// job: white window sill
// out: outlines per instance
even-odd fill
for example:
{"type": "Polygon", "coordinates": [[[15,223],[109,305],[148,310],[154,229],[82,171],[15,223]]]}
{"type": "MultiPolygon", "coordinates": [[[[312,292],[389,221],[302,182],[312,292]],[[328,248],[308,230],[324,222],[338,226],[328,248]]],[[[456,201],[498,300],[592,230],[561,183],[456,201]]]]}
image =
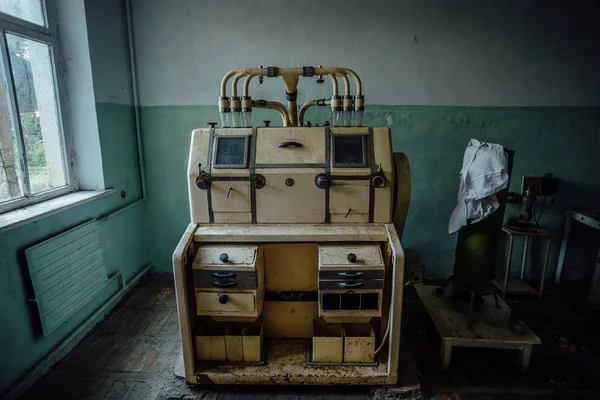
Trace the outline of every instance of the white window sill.
{"type": "Polygon", "coordinates": [[[107,196],[114,193],[115,189],[110,189],[99,191],[79,191],[61,196],[52,199],[4,213],[0,215],[0,233],[8,231],[33,222],[64,211],[85,203],[107,196]]]}

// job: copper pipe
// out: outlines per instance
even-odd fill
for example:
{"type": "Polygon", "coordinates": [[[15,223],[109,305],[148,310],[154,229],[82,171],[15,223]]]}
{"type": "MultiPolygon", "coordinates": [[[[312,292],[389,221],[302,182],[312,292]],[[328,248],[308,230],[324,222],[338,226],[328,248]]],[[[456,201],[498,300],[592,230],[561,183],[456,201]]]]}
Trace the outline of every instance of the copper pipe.
{"type": "Polygon", "coordinates": [[[289,126],[289,118],[287,110],[285,106],[281,103],[272,101],[260,100],[252,100],[251,104],[253,108],[259,108],[272,109],[277,111],[282,118],[284,128],[285,127],[289,126]]]}
{"type": "Polygon", "coordinates": [[[338,95],[338,84],[335,74],[331,73],[327,75],[331,78],[333,89],[333,94],[334,96],[338,95]]]}
{"type": "Polygon", "coordinates": [[[315,106],[323,106],[332,104],[330,99],[321,99],[319,100],[310,100],[304,103],[301,108],[299,113],[298,120],[298,126],[303,126],[304,120],[304,116],[306,112],[310,107],[315,106]]]}
{"type": "Polygon", "coordinates": [[[230,70],[223,78],[221,84],[221,97],[226,97],[226,86],[228,81],[231,77],[232,76],[236,74],[238,70],[230,70]]]}
{"type": "MultiPolygon", "coordinates": [[[[304,74],[304,68],[277,68],[277,75],[282,77],[286,86],[286,93],[291,100],[288,100],[287,121],[291,125],[295,125],[297,121],[297,104],[295,98],[297,94],[297,88],[298,78],[304,74]]],[[[267,76],[267,68],[244,68],[230,71],[223,79],[221,85],[221,96],[226,97],[226,85],[230,77],[235,75],[232,91],[234,97],[237,97],[237,83],[242,77],[246,77],[244,88],[244,96],[248,96],[249,82],[253,76],[267,76]]],[[[331,75],[338,76],[344,81],[345,87],[345,94],[349,96],[350,92],[348,79],[346,75],[350,75],[355,80],[357,95],[362,96],[362,85],[360,79],[356,73],[348,68],[326,67],[319,67],[314,69],[314,75],[331,75]]],[[[334,86],[334,91],[337,84],[337,80],[334,86]]]]}
{"type": "MultiPolygon", "coordinates": [[[[340,77],[343,80],[344,84],[344,94],[346,95],[350,95],[350,87],[348,78],[346,74],[342,72],[336,72],[336,75],[340,77]]],[[[339,93],[335,93],[336,96],[339,93]]]]}
{"type": "Polygon", "coordinates": [[[357,95],[362,95],[362,84],[360,79],[357,74],[353,71],[347,68],[340,68],[338,69],[349,75],[355,80],[356,88],[357,95]]]}
{"type": "Polygon", "coordinates": [[[248,97],[249,87],[250,80],[255,76],[253,75],[247,75],[244,83],[243,94],[243,96],[248,97]]]}

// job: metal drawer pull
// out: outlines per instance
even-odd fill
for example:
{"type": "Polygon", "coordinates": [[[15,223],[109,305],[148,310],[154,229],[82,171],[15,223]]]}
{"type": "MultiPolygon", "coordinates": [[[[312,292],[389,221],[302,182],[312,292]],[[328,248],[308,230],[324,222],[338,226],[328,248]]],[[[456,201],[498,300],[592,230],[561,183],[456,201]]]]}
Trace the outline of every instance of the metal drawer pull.
{"type": "Polygon", "coordinates": [[[341,282],[343,283],[339,283],[338,285],[340,289],[357,288],[363,286],[363,282],[355,282],[349,283],[341,282]]]}
{"type": "Polygon", "coordinates": [[[299,148],[304,146],[300,143],[291,141],[287,141],[285,142],[279,143],[278,147],[281,148],[290,147],[299,148]]]}
{"type": "Polygon", "coordinates": [[[232,272],[212,272],[212,276],[215,278],[221,279],[230,278],[234,278],[236,277],[236,273],[232,272]]]}
{"type": "Polygon", "coordinates": [[[338,276],[343,279],[352,279],[359,278],[364,276],[364,272],[342,272],[338,273],[338,276]]]}
{"type": "Polygon", "coordinates": [[[228,281],[224,282],[220,281],[213,281],[213,286],[221,288],[227,288],[232,287],[237,285],[237,281],[228,281]]]}

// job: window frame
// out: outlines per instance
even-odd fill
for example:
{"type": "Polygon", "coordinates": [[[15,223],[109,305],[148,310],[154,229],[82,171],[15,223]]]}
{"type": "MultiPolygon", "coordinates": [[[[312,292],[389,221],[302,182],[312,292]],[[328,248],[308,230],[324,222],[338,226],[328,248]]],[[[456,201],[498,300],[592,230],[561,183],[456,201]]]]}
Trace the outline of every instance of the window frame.
{"type": "Polygon", "coordinates": [[[55,0],[41,0],[42,10],[45,21],[45,26],[40,25],[0,12],[0,60],[4,65],[8,87],[8,103],[12,113],[12,122],[17,134],[17,145],[20,167],[25,177],[23,196],[0,203],[0,214],[79,190],[79,185],[75,171],[75,159],[73,137],[67,123],[68,117],[66,82],[66,71],[60,44],[57,9],[55,0]],[[58,188],[51,189],[35,194],[30,193],[29,175],[22,128],[16,97],[16,91],[8,49],[7,33],[23,37],[27,39],[39,42],[47,45],[49,49],[57,108],[57,115],[62,155],[63,169],[65,173],[66,185],[58,188]]]}

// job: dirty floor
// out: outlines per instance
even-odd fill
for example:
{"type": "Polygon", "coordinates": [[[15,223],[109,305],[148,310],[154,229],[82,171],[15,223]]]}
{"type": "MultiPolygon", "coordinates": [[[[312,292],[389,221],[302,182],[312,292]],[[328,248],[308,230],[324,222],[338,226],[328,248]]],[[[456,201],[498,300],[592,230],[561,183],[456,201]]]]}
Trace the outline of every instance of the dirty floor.
{"type": "Polygon", "coordinates": [[[173,371],[179,356],[180,343],[173,280],[164,278],[147,279],[78,345],[74,351],[61,361],[25,395],[26,399],[129,399],[143,400],[162,399],[220,399],[330,399],[423,399],[419,393],[402,393],[366,387],[217,387],[208,389],[188,387],[182,379],[175,377],[173,371]]]}
{"type": "Polygon", "coordinates": [[[535,399],[600,399],[600,392],[597,388],[600,378],[600,313],[589,308],[585,300],[589,283],[548,287],[542,300],[532,297],[514,297],[507,302],[516,314],[525,321],[543,341],[542,345],[534,347],[529,374],[518,373],[516,352],[505,350],[459,348],[454,350],[450,369],[444,372],[439,369],[439,338],[425,310],[417,307],[417,295],[411,287],[406,289],[403,316],[403,343],[412,353],[411,369],[419,378],[423,391],[400,392],[377,388],[359,387],[226,387],[197,388],[189,387],[173,374],[180,347],[174,292],[171,279],[154,277],[145,281],[80,343],[73,352],[60,362],[25,395],[26,399],[286,399],[470,399],[482,400],[535,399]]]}

